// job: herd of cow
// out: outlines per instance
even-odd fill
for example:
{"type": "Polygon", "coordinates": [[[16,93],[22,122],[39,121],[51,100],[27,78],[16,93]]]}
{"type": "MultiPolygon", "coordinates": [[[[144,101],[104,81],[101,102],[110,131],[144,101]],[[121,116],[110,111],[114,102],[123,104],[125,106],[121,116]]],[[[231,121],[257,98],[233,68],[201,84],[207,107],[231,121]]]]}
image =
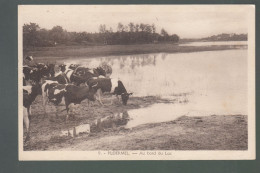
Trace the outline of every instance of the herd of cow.
{"type": "MultiPolygon", "coordinates": [[[[101,98],[102,93],[107,92],[111,93],[111,95],[114,95],[120,100],[119,96],[121,96],[121,100],[124,105],[126,105],[129,97],[132,93],[128,93],[122,82],[118,79],[113,79],[109,77],[112,73],[112,68],[106,64],[102,64],[95,68],[90,68],[82,66],[78,64],[61,64],[61,65],[37,63],[32,66],[24,65],[23,68],[23,119],[26,129],[27,134],[25,141],[29,140],[30,136],[29,124],[29,120],[31,115],[31,105],[35,99],[38,95],[42,95],[43,105],[45,116],[46,114],[46,106],[48,102],[56,106],[56,117],[60,112],[60,106],[64,105],[67,112],[66,122],[76,106],[74,105],[80,104],[83,100],[88,99],[88,101],[93,101],[97,100],[102,106],[103,104],[101,98]]],[[[112,98],[111,103],[112,105],[112,98]]]]}

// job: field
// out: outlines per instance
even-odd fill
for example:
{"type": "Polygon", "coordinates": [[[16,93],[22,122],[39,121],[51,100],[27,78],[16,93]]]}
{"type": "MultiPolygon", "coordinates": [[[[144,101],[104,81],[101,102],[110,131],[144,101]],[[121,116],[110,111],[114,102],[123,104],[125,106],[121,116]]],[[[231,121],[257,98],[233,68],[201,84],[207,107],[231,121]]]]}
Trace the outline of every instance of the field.
{"type": "MultiPolygon", "coordinates": [[[[248,144],[247,117],[246,113],[225,113],[225,111],[240,108],[243,110],[243,102],[246,83],[243,82],[246,75],[245,57],[246,51],[244,50],[236,51],[242,47],[229,45],[221,46],[182,46],[170,44],[149,44],[145,45],[128,45],[84,46],[59,46],[51,48],[40,48],[25,51],[24,54],[33,56],[36,62],[49,62],[64,61],[74,59],[80,61],[94,57],[99,57],[113,55],[134,55],[148,53],[176,53],[164,59],[158,56],[155,62],[155,56],[132,57],[129,61],[124,61],[125,66],[121,69],[116,67],[120,66],[121,59],[113,62],[113,73],[119,73],[122,80],[132,79],[126,83],[127,87],[134,90],[136,86],[146,86],[146,90],[153,94],[151,95],[145,95],[137,90],[134,91],[134,96],[130,98],[126,107],[116,101],[110,106],[111,97],[104,95],[105,106],[100,106],[97,102],[89,105],[87,101],[83,101],[75,113],[75,118],[71,117],[66,124],[65,119],[66,115],[65,111],[61,112],[57,118],[55,115],[56,108],[49,103],[47,111],[48,116],[44,118],[41,96],[38,96],[32,106],[31,133],[31,138],[29,142],[24,143],[24,150],[28,151],[35,150],[76,150],[80,151],[93,150],[211,150],[248,150],[248,144]],[[211,109],[217,112],[205,116],[199,113],[191,116],[186,113],[182,114],[174,119],[155,123],[149,123],[127,128],[126,124],[131,121],[131,114],[133,110],[142,110],[157,104],[171,105],[175,108],[179,108],[183,105],[193,109],[197,108],[192,102],[192,98],[204,104],[209,101],[214,103],[208,107],[199,106],[202,111],[211,109]],[[84,124],[90,124],[90,133],[83,133],[73,137],[69,135],[65,135],[62,133],[84,124]],[[168,99],[161,97],[152,92],[159,87],[163,92],[175,99],[168,99]],[[188,88],[194,90],[195,95],[189,96],[187,92],[183,90],[188,88]],[[152,82],[157,78],[157,84],[153,83],[142,83],[144,80],[152,82]],[[142,65],[131,66],[131,62],[138,62],[142,65]],[[159,80],[158,75],[163,76],[166,74],[171,75],[159,80]],[[172,64],[171,69],[172,71],[165,69],[168,64],[172,64]],[[141,79],[136,71],[143,75],[141,79]],[[220,64],[221,68],[212,64],[220,64]],[[224,75],[222,74],[234,74],[234,76],[224,75]],[[145,76],[147,70],[151,73],[145,76]],[[240,82],[237,82],[236,77],[239,77],[240,82]],[[222,51],[233,49],[230,52],[222,51]],[[235,60],[240,63],[231,63],[235,60]],[[158,85],[160,81],[164,86],[158,85]],[[195,54],[189,54],[193,52],[199,52],[195,54]],[[173,88],[174,93],[167,93],[172,91],[173,88]],[[238,90],[243,92],[237,94],[238,90]],[[221,110],[218,110],[219,106],[221,106],[221,110]]],[[[156,115],[151,111],[151,119],[155,117],[166,116],[166,114],[156,115]]],[[[173,113],[178,113],[179,109],[173,109],[173,113]]]]}

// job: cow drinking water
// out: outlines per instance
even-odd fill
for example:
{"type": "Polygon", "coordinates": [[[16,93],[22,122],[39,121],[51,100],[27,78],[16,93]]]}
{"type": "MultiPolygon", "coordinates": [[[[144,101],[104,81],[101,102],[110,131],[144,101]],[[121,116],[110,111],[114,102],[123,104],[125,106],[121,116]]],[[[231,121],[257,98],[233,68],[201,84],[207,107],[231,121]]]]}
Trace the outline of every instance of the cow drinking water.
{"type": "Polygon", "coordinates": [[[97,92],[97,99],[100,103],[102,106],[103,104],[101,100],[101,94],[105,92],[108,92],[114,95],[118,98],[118,96],[121,96],[122,103],[125,105],[127,105],[127,102],[129,98],[129,96],[133,94],[134,93],[128,93],[122,81],[120,80],[108,78],[91,78],[87,83],[89,87],[93,87],[94,86],[98,89],[97,92]]]}

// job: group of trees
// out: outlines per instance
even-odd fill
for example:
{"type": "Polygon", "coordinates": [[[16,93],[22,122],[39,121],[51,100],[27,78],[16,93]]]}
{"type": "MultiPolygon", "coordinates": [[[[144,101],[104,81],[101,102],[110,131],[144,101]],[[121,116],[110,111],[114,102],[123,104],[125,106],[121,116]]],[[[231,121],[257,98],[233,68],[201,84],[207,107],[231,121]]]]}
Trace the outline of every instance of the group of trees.
{"type": "Polygon", "coordinates": [[[230,34],[222,33],[222,34],[210,36],[210,37],[203,38],[203,40],[210,41],[247,41],[248,37],[247,34],[234,34],[236,33],[230,34]]]}
{"type": "Polygon", "coordinates": [[[65,30],[60,26],[55,26],[49,30],[40,28],[38,24],[34,23],[29,24],[24,24],[23,29],[23,41],[24,47],[35,47],[54,46],[57,44],[63,44],[67,45],[80,44],[96,45],[105,44],[141,44],[146,43],[169,42],[179,42],[179,36],[175,34],[171,35],[164,29],[161,29],[161,33],[157,33],[155,25],[143,24],[144,23],[138,24],[130,23],[127,25],[123,25],[122,23],[118,23],[117,30],[115,33],[110,26],[108,29],[107,26],[103,24],[99,26],[99,33],[77,32],[69,32],[65,30]]]}

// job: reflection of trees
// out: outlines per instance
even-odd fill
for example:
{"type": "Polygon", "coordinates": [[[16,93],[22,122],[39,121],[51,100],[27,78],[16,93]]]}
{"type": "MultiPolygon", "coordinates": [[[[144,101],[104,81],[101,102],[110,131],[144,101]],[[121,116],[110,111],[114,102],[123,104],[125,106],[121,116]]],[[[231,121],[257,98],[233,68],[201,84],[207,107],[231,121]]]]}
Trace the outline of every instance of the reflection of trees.
{"type": "Polygon", "coordinates": [[[156,62],[155,58],[156,60],[156,55],[150,55],[152,56],[147,55],[142,58],[141,66],[145,66],[153,64],[153,65],[157,65],[154,63],[156,62]]]}
{"type": "Polygon", "coordinates": [[[156,60],[157,56],[156,54],[154,55],[150,55],[146,54],[144,55],[132,56],[130,57],[131,61],[131,65],[130,66],[133,70],[136,67],[151,65],[155,65],[154,66],[156,65],[156,60]]]}
{"type": "MultiPolygon", "coordinates": [[[[137,55],[121,56],[114,58],[101,58],[101,62],[105,62],[108,64],[112,65],[115,63],[117,64],[117,62],[115,62],[113,61],[115,60],[119,61],[118,62],[118,65],[120,69],[124,69],[129,68],[133,70],[134,69],[141,66],[142,67],[150,65],[157,66],[158,54],[144,54],[142,55],[137,55]]],[[[162,60],[165,60],[167,56],[166,52],[159,55],[159,58],[160,56],[162,60]]]]}
{"type": "Polygon", "coordinates": [[[154,55],[153,65],[155,66],[156,65],[156,61],[157,55],[154,55]]]}
{"type": "Polygon", "coordinates": [[[125,66],[126,58],[125,57],[121,57],[119,61],[120,67],[120,69],[123,69],[125,66]]]}

